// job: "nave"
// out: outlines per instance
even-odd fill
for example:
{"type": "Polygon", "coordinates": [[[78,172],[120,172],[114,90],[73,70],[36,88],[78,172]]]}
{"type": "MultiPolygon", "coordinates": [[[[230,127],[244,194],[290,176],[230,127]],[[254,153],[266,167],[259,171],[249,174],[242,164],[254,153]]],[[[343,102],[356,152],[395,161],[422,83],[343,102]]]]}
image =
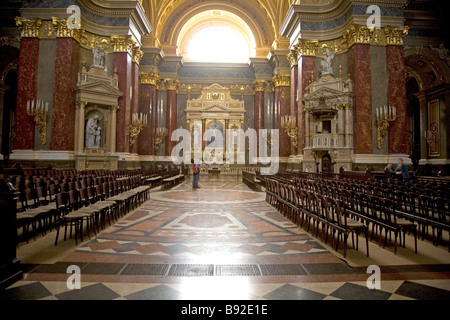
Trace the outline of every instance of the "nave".
{"type": "Polygon", "coordinates": [[[399,247],[397,255],[369,241],[370,257],[366,257],[363,246],[357,251],[349,244],[345,260],[342,254],[290,221],[265,201],[266,193],[253,191],[235,177],[213,177],[201,176],[199,189],[193,191],[190,178],[170,190],[153,189],[148,200],[96,235],[76,245],[73,238],[54,245],[54,231],[19,245],[17,255],[24,268],[24,278],[2,292],[2,299],[23,299],[64,300],[83,299],[178,300],[183,299],[194,300],[265,299],[269,300],[388,299],[450,299],[449,265],[450,261],[446,246],[435,247],[430,241],[418,241],[418,255],[414,254],[413,236],[407,235],[406,248],[399,247]],[[369,276],[366,272],[369,265],[378,265],[381,269],[381,290],[369,290],[365,284],[369,276]],[[79,266],[81,271],[81,290],[70,290],[67,286],[67,268],[71,265],[79,266]]]}

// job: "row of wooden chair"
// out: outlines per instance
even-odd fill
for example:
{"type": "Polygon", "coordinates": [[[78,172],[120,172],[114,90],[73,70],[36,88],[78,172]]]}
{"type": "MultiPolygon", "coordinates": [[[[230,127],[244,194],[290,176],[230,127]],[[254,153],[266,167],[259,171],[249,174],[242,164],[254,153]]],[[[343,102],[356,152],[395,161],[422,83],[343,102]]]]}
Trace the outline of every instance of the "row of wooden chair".
{"type": "Polygon", "coordinates": [[[64,225],[64,240],[66,240],[67,228],[70,227],[70,235],[72,235],[72,229],[74,229],[76,245],[78,242],[78,236],[83,242],[83,224],[86,223],[86,230],[88,237],[92,229],[95,235],[100,229],[104,227],[107,220],[110,226],[111,222],[120,218],[119,217],[136,208],[149,198],[150,187],[145,185],[139,185],[140,177],[133,177],[131,178],[112,182],[112,188],[109,187],[111,183],[104,183],[95,187],[84,188],[79,190],[74,189],[67,192],[61,192],[56,195],[56,205],[58,213],[57,230],[55,245],[57,245],[59,234],[59,228],[64,225]]]}

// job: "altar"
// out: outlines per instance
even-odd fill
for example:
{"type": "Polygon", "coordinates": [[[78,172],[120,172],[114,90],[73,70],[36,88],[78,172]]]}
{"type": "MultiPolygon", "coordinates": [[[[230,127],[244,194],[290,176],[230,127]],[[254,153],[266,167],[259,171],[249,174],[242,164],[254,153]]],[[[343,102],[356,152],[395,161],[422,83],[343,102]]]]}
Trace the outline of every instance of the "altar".
{"type": "MultiPolygon", "coordinates": [[[[222,164],[226,162],[226,158],[227,152],[233,152],[234,156],[241,155],[245,160],[245,146],[236,149],[237,139],[233,140],[233,133],[239,130],[244,130],[244,124],[245,114],[244,101],[238,100],[232,98],[230,89],[217,84],[214,84],[203,89],[199,98],[195,99],[188,99],[186,110],[186,129],[191,133],[191,151],[194,155],[202,154],[202,160],[208,164],[222,164]]],[[[220,173],[221,170],[215,169],[210,169],[215,173],[220,173]]]]}

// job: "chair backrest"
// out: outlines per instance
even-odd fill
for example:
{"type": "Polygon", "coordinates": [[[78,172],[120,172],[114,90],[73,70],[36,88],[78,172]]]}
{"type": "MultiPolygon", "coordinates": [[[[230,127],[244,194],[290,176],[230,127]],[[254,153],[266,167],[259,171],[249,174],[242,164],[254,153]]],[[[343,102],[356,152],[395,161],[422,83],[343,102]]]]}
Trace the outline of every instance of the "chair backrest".
{"type": "Polygon", "coordinates": [[[37,196],[40,203],[42,202],[40,201],[48,201],[47,197],[48,195],[47,188],[45,187],[39,187],[35,190],[37,191],[37,196]]]}
{"type": "Polygon", "coordinates": [[[436,203],[433,197],[426,195],[421,194],[420,196],[419,194],[419,210],[420,214],[422,217],[434,220],[438,220],[437,213],[436,203]]]}
{"type": "Polygon", "coordinates": [[[36,189],[32,188],[34,189],[27,188],[26,190],[25,188],[25,197],[27,206],[31,207],[35,207],[38,205],[38,201],[36,189]]]}
{"type": "Polygon", "coordinates": [[[61,192],[56,194],[56,206],[59,213],[63,212],[64,214],[68,213],[67,207],[68,207],[69,202],[69,198],[68,193],[61,192]]]}

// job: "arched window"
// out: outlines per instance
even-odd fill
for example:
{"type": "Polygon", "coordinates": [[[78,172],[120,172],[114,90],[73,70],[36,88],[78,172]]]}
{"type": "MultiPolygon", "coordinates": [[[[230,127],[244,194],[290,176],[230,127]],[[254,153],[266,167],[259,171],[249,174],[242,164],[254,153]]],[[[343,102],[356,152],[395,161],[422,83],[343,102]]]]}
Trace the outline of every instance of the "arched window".
{"type": "Polygon", "coordinates": [[[217,62],[244,63],[248,62],[250,55],[250,49],[248,44],[244,37],[234,30],[221,27],[211,27],[202,30],[193,36],[188,46],[187,53],[189,60],[205,62],[217,62]]]}

